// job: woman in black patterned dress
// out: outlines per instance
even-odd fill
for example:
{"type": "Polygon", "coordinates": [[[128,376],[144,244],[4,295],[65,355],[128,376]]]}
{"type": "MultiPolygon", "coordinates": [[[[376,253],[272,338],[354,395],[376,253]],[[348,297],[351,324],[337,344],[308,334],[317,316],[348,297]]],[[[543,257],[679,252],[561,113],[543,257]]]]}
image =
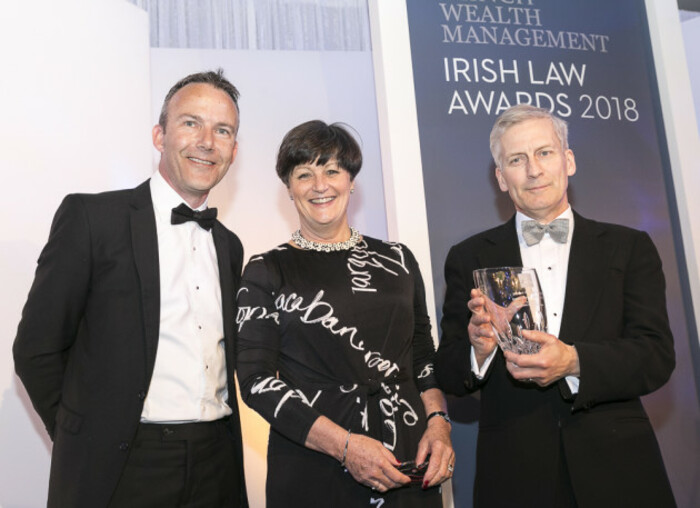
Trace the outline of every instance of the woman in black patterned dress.
{"type": "Polygon", "coordinates": [[[238,327],[237,368],[243,400],[269,422],[267,507],[442,507],[440,484],[452,476],[454,460],[445,400],[431,371],[434,353],[422,279],[415,258],[405,245],[364,237],[348,225],[347,208],[362,161],[360,149],[353,137],[341,125],[312,121],[295,127],[284,138],[278,156],[277,171],[298,211],[301,226],[289,242],[249,259],[238,296],[238,327]],[[424,477],[415,482],[397,467],[404,461],[427,462],[424,477]]]}

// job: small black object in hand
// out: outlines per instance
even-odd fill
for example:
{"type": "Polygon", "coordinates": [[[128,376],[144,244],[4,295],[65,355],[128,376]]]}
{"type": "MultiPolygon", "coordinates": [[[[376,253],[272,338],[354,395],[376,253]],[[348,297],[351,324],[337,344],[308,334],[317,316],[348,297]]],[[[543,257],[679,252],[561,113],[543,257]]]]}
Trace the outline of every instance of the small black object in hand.
{"type": "Polygon", "coordinates": [[[417,465],[412,459],[411,461],[406,461],[401,463],[397,468],[400,472],[410,477],[411,481],[410,482],[411,485],[423,485],[424,476],[428,466],[429,462],[427,460],[421,464],[417,465]]]}

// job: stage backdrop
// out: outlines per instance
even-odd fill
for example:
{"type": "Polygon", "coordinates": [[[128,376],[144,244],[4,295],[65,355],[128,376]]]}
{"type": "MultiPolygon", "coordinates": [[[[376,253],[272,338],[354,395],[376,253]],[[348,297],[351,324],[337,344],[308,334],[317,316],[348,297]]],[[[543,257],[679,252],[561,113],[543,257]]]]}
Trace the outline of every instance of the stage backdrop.
{"type": "MultiPolygon", "coordinates": [[[[450,246],[471,235],[507,220],[514,212],[510,199],[498,190],[493,173],[494,167],[488,146],[488,134],[497,115],[513,104],[528,103],[552,110],[570,123],[570,145],[576,155],[578,172],[569,182],[572,206],[585,217],[624,224],[649,232],[660,252],[667,280],[668,309],[676,344],[677,366],[669,384],[644,400],[661,445],[679,506],[691,506],[692,486],[698,483],[697,459],[698,439],[698,403],[690,349],[698,347],[695,332],[689,337],[690,302],[685,265],[658,98],[644,3],[637,0],[618,0],[613,7],[607,0],[570,0],[564,10],[559,0],[536,0],[473,2],[407,0],[408,17],[427,214],[436,303],[442,302],[444,293],[443,263],[450,246]]],[[[471,507],[475,439],[477,430],[478,404],[474,399],[451,400],[451,410],[456,421],[454,436],[461,462],[454,480],[455,506],[471,507]]],[[[439,320],[442,309],[435,309],[439,320]]]]}

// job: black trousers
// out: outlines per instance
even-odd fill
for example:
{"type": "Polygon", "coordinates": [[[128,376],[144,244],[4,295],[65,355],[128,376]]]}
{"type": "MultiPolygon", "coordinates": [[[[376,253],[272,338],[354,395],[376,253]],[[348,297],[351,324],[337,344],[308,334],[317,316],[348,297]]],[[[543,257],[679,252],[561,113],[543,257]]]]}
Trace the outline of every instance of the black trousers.
{"type": "Polygon", "coordinates": [[[140,424],[119,483],[108,508],[239,508],[239,481],[241,464],[237,464],[234,443],[226,419],[213,422],[178,424],[140,424]]]}
{"type": "Polygon", "coordinates": [[[562,438],[560,436],[560,445],[557,477],[555,483],[556,487],[555,492],[555,508],[577,508],[577,504],[573,489],[569,471],[565,455],[562,438]]]}

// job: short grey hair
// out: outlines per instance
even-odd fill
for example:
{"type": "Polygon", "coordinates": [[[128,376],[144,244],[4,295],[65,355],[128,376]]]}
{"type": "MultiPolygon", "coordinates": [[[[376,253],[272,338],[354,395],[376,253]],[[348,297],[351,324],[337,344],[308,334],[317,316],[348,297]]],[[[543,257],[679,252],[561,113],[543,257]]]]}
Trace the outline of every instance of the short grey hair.
{"type": "Polygon", "coordinates": [[[568,123],[546,109],[540,108],[527,104],[519,104],[509,108],[498,117],[490,133],[490,150],[497,167],[502,167],[503,163],[502,158],[503,157],[501,140],[506,131],[513,126],[528,120],[544,118],[551,120],[556,134],[564,151],[568,150],[568,123]]]}

